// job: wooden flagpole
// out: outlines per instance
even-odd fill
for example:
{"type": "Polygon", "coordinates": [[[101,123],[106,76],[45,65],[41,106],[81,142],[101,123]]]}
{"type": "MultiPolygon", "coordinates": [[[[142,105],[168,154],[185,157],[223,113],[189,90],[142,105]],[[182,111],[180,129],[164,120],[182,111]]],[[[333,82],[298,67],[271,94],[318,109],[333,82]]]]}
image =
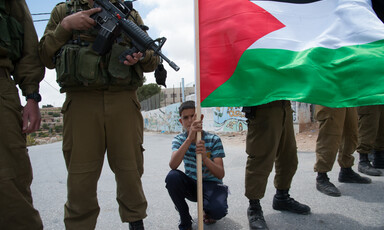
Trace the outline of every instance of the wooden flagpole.
{"type": "MultiPolygon", "coordinates": [[[[194,12],[195,16],[195,51],[196,61],[195,65],[196,65],[195,73],[196,77],[195,81],[196,81],[195,87],[196,103],[196,111],[197,119],[200,120],[201,118],[200,84],[200,64],[199,41],[199,0],[195,0],[194,12]]],[[[196,160],[197,182],[197,198],[198,212],[198,230],[204,230],[203,219],[203,200],[202,169],[202,158],[201,154],[196,154],[196,160]]],[[[196,141],[197,142],[201,140],[201,132],[198,131],[196,141]]]]}

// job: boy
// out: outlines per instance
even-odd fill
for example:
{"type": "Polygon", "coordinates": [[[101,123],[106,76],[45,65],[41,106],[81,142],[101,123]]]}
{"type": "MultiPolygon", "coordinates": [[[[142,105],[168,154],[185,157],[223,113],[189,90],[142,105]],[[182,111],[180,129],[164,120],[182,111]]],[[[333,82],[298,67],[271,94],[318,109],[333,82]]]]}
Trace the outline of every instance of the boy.
{"type": "Polygon", "coordinates": [[[197,200],[196,154],[202,154],[203,172],[203,196],[204,224],[212,224],[226,215],[228,207],[227,202],[228,190],[227,186],[223,185],[222,179],[225,175],[223,163],[224,152],[221,140],[217,135],[211,134],[202,130],[202,115],[200,121],[196,121],[195,106],[194,101],[186,101],[181,104],[179,108],[180,119],[179,120],[182,125],[185,132],[177,135],[172,142],[172,148],[173,152],[169,164],[171,170],[165,179],[166,187],[173,202],[180,215],[180,219],[179,230],[191,230],[192,219],[189,213],[189,209],[185,199],[196,202],[197,200]],[[202,132],[202,139],[196,144],[196,136],[197,132],[202,132]],[[183,160],[184,162],[185,173],[177,169],[183,160]]]}

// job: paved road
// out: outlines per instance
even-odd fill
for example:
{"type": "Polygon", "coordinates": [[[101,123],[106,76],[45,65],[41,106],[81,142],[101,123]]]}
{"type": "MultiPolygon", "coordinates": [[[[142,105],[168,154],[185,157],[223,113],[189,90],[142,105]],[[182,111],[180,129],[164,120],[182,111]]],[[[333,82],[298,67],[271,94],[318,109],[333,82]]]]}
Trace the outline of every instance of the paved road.
{"type": "MultiPolygon", "coordinates": [[[[299,167],[293,182],[290,194],[293,198],[309,205],[312,209],[312,214],[305,216],[297,215],[273,210],[271,206],[273,195],[275,191],[273,184],[273,172],[270,177],[265,197],[261,202],[266,220],[270,229],[307,229],[316,230],[331,229],[340,230],[344,229],[353,230],[367,229],[374,230],[384,230],[384,177],[372,177],[373,183],[368,185],[344,184],[337,182],[337,176],[339,169],[337,164],[329,175],[333,183],[342,191],[342,196],[337,198],[327,196],[318,192],[315,187],[315,174],[312,170],[316,155],[312,152],[299,152],[299,167]]],[[[50,144],[30,147],[29,151],[34,171],[34,178],[32,189],[35,207],[39,210],[46,230],[64,230],[63,217],[63,206],[66,200],[66,171],[61,149],[61,142],[50,144]]],[[[145,133],[145,171],[143,177],[143,183],[149,206],[147,211],[148,216],[144,221],[147,230],[168,230],[177,229],[178,216],[164,186],[164,179],[169,170],[168,163],[171,151],[171,143],[173,135],[163,134],[145,133]]],[[[229,214],[215,225],[205,226],[205,229],[218,230],[227,230],[248,229],[248,223],[246,213],[248,202],[244,195],[244,168],[246,160],[245,145],[223,143],[227,156],[224,160],[226,174],[224,181],[230,188],[231,193],[229,197],[229,214]]],[[[118,207],[115,198],[115,180],[106,160],[99,183],[98,190],[99,203],[101,208],[96,230],[111,230],[128,229],[127,224],[121,223],[118,213],[118,207]]],[[[196,203],[190,203],[191,215],[197,220],[196,203]]],[[[196,224],[193,229],[197,229],[196,224]]]]}

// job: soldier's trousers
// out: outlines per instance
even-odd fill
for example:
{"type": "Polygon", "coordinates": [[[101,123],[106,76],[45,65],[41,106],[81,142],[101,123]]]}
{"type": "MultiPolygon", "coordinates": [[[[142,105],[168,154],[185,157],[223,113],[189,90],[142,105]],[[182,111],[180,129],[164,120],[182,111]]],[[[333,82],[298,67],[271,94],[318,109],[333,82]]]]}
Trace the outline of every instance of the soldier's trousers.
{"type": "Polygon", "coordinates": [[[372,152],[372,150],[380,151],[384,151],[384,105],[373,105],[371,106],[363,106],[357,108],[358,114],[358,141],[357,152],[364,154],[368,154],[372,152]]]}
{"type": "Polygon", "coordinates": [[[38,211],[33,206],[30,187],[32,182],[32,169],[26,145],[26,138],[22,131],[22,119],[21,114],[22,108],[16,86],[12,80],[8,77],[0,76],[0,230],[39,230],[44,228],[38,211]]]}
{"type": "Polygon", "coordinates": [[[269,175],[272,170],[274,163],[276,172],[274,180],[274,186],[278,189],[285,190],[290,188],[292,180],[297,168],[298,163],[296,142],[294,133],[293,124],[292,109],[289,101],[276,101],[261,106],[257,106],[254,113],[254,117],[249,119],[246,146],[246,151],[248,155],[246,167],[245,180],[245,196],[249,199],[260,199],[264,197],[265,192],[269,175]]]}
{"type": "Polygon", "coordinates": [[[357,143],[357,112],[356,108],[332,108],[316,105],[316,118],[319,122],[319,132],[316,145],[316,162],[313,171],[322,173],[331,171],[336,158],[337,153],[339,152],[338,157],[338,163],[341,168],[348,168],[353,166],[354,160],[353,154],[356,149],[357,143]]]}
{"type": "Polygon", "coordinates": [[[88,92],[72,92],[68,93],[62,109],[64,115],[63,142],[63,151],[68,172],[67,185],[68,199],[65,205],[65,216],[64,221],[67,230],[85,230],[94,229],[100,209],[97,197],[97,184],[102,168],[106,151],[110,168],[114,172],[117,185],[117,195],[116,199],[119,205],[120,218],[124,222],[131,222],[143,219],[146,215],[147,202],[142,188],[141,177],[143,173],[143,120],[135,91],[112,92],[108,91],[92,91],[88,92]]]}

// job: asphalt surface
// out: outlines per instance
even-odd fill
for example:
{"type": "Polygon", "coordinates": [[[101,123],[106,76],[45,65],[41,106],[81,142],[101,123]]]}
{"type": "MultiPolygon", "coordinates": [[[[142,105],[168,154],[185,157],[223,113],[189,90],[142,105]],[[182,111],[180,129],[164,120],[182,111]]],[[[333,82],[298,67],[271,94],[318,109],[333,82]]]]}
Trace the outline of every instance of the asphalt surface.
{"type": "MultiPolygon", "coordinates": [[[[277,211],[272,209],[272,200],[275,190],[273,183],[274,172],[270,176],[265,196],[261,201],[265,218],[270,229],[307,229],[316,230],[331,229],[340,230],[344,229],[353,230],[367,229],[372,230],[384,230],[384,177],[370,177],[373,183],[367,185],[338,183],[337,178],[340,167],[335,163],[333,171],[329,173],[330,180],[341,190],[342,197],[331,197],[318,192],[315,187],[315,181],[316,175],[313,171],[315,156],[314,152],[299,152],[299,167],[293,181],[290,193],[293,198],[312,207],[310,215],[300,215],[277,211]]],[[[66,200],[66,171],[61,149],[62,142],[30,147],[29,151],[34,171],[32,190],[35,206],[40,212],[46,230],[58,230],[65,229],[63,221],[63,207],[66,200]]],[[[168,164],[171,152],[171,142],[174,135],[166,134],[145,133],[144,146],[145,150],[145,171],[142,179],[145,192],[148,202],[148,217],[144,219],[145,229],[150,230],[166,230],[177,229],[179,218],[165,187],[164,179],[169,170],[168,164]]],[[[203,229],[220,230],[226,230],[249,229],[246,213],[248,201],[244,195],[244,174],[246,161],[245,144],[232,144],[226,141],[224,147],[227,156],[224,160],[226,175],[223,182],[228,185],[231,193],[228,198],[229,211],[227,216],[213,225],[205,225],[203,229]]],[[[128,224],[121,222],[118,212],[118,206],[115,198],[116,190],[114,176],[109,167],[106,160],[98,186],[98,198],[101,209],[96,228],[100,230],[111,230],[128,229],[128,224]]],[[[196,203],[189,203],[192,216],[197,223],[197,208],[196,203]]],[[[352,168],[357,172],[357,165],[352,168]]],[[[197,229],[196,223],[192,226],[197,229]]]]}

